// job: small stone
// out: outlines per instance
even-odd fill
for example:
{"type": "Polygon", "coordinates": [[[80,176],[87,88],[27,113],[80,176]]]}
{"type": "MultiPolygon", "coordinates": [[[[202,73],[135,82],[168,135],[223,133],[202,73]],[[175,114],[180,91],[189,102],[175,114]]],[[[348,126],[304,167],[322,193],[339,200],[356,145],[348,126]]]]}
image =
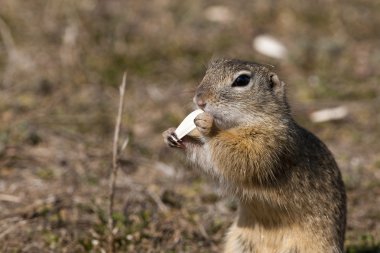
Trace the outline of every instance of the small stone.
{"type": "Polygon", "coordinates": [[[344,118],[348,115],[348,109],[344,106],[340,106],[338,107],[325,109],[316,111],[310,114],[310,117],[311,121],[317,123],[330,121],[335,120],[340,120],[344,118]]]}
{"type": "Polygon", "coordinates": [[[260,35],[253,39],[253,48],[258,52],[262,54],[270,57],[279,59],[283,59],[287,57],[288,51],[284,44],[277,39],[272,36],[268,35],[260,35]]]}

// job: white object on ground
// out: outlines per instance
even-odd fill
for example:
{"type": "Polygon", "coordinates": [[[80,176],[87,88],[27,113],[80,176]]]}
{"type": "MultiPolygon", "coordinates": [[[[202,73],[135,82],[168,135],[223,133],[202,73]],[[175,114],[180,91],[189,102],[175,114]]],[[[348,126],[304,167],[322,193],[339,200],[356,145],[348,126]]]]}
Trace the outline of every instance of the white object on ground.
{"type": "Polygon", "coordinates": [[[211,6],[206,9],[204,13],[206,18],[210,21],[216,22],[219,23],[228,23],[232,18],[232,14],[230,10],[225,6],[219,5],[214,5],[216,6],[211,6]]]}
{"type": "Polygon", "coordinates": [[[181,139],[189,133],[194,129],[196,128],[195,123],[194,125],[194,120],[198,114],[205,112],[203,110],[199,109],[197,109],[189,114],[180,124],[175,131],[175,133],[179,140],[180,139],[181,139]]]}
{"type": "Polygon", "coordinates": [[[329,121],[333,120],[337,120],[345,118],[348,114],[348,109],[344,106],[340,106],[338,107],[325,109],[317,111],[314,112],[310,114],[310,117],[311,121],[316,122],[316,123],[329,121]]]}
{"type": "Polygon", "coordinates": [[[277,39],[272,36],[268,35],[260,35],[253,39],[253,48],[260,53],[267,56],[275,58],[280,59],[286,58],[288,51],[284,44],[282,43],[277,39]]]}

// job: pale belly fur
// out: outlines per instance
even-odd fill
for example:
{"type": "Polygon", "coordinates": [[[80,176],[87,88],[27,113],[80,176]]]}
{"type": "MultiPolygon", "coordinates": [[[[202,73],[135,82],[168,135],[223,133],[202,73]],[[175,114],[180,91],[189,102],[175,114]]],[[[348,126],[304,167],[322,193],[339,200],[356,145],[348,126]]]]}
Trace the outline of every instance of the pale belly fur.
{"type": "Polygon", "coordinates": [[[307,233],[298,227],[293,227],[265,229],[265,228],[259,226],[247,227],[238,227],[236,223],[234,223],[227,234],[226,243],[224,253],[310,253],[317,253],[321,251],[316,244],[316,241],[313,242],[313,236],[308,235],[307,233]]]}

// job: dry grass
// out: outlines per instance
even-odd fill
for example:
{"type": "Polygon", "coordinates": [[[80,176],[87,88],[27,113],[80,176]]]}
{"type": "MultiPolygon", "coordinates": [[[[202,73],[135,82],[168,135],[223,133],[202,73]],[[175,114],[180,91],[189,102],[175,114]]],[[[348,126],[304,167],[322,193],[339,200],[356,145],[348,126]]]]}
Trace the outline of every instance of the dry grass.
{"type": "Polygon", "coordinates": [[[126,110],[122,120],[129,125],[120,135],[131,137],[128,146],[120,158],[120,172],[116,182],[114,215],[116,250],[122,252],[219,252],[224,233],[232,221],[236,207],[233,201],[219,198],[211,184],[184,165],[181,156],[165,149],[160,133],[167,128],[176,125],[191,108],[191,98],[210,58],[216,55],[228,56],[272,64],[288,84],[291,103],[296,119],[323,139],[335,155],[340,166],[347,186],[349,211],[346,244],[349,252],[378,252],[380,239],[380,120],[378,111],[380,99],[380,70],[377,66],[380,56],[378,28],[380,24],[380,5],[375,1],[282,1],[218,1],[232,13],[226,22],[210,21],[204,13],[215,2],[160,0],[147,3],[140,1],[105,1],[95,0],[73,1],[26,1],[0,0],[0,252],[102,252],[107,245],[108,180],[112,149],[111,142],[118,97],[117,86],[124,70],[128,68],[128,91],[125,97],[126,110]],[[288,60],[272,60],[252,50],[252,38],[261,33],[271,34],[283,42],[290,52],[288,60]],[[308,118],[311,111],[341,104],[348,108],[349,116],[342,121],[314,124],[308,118]]]}

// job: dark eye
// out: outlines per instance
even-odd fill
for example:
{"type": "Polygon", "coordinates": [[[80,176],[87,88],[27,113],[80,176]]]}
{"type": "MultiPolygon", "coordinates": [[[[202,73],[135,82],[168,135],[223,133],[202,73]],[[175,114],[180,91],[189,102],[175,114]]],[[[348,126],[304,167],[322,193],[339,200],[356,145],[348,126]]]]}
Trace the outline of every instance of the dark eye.
{"type": "Polygon", "coordinates": [[[240,87],[248,85],[250,81],[251,77],[249,75],[243,74],[239,76],[234,80],[233,84],[232,82],[232,87],[240,87]]]}

